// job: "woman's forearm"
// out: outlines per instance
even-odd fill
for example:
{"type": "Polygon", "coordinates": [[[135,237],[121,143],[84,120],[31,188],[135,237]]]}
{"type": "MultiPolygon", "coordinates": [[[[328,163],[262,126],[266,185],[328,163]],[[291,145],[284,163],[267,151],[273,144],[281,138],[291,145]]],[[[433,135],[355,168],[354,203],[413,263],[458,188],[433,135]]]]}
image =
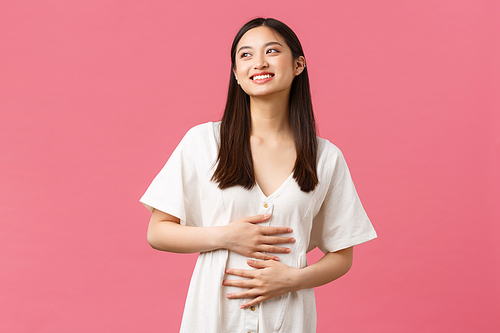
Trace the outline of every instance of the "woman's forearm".
{"type": "Polygon", "coordinates": [[[351,247],[335,252],[331,252],[326,254],[317,262],[302,269],[296,270],[295,281],[295,289],[297,290],[317,287],[328,283],[339,278],[348,272],[352,265],[353,253],[353,248],[351,247]]]}
{"type": "Polygon", "coordinates": [[[149,243],[154,249],[177,253],[192,253],[205,252],[220,249],[226,249],[247,257],[265,260],[280,260],[272,253],[287,253],[291,250],[285,246],[278,245],[295,242],[293,237],[287,237],[282,234],[294,232],[291,228],[283,227],[271,227],[259,226],[258,224],[269,220],[269,214],[246,217],[223,226],[203,227],[193,227],[181,225],[179,219],[162,211],[154,210],[148,228],[147,238],[149,243]]]}
{"type": "Polygon", "coordinates": [[[152,247],[157,250],[179,253],[196,253],[210,251],[222,248],[222,245],[218,238],[222,232],[221,227],[205,227],[201,228],[197,227],[184,226],[172,221],[162,221],[160,222],[151,222],[148,229],[147,240],[152,247]]]}
{"type": "Polygon", "coordinates": [[[204,228],[185,226],[180,224],[180,220],[176,217],[158,210],[154,210],[149,223],[147,234],[147,239],[149,243],[154,249],[177,253],[196,253],[214,250],[222,247],[221,240],[222,227],[204,227],[204,228]]]}

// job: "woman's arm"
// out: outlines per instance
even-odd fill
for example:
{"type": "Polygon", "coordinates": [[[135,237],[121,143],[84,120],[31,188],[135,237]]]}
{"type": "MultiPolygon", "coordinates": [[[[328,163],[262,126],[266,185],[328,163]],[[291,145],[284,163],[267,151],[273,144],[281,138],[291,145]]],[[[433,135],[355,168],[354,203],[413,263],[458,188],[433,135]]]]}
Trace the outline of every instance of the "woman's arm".
{"type": "Polygon", "coordinates": [[[263,261],[253,260],[248,260],[248,265],[257,270],[229,269],[225,273],[232,275],[249,278],[241,280],[224,280],[223,284],[227,286],[231,286],[247,288],[247,290],[227,295],[229,299],[244,298],[252,298],[252,300],[242,305],[242,309],[254,305],[255,305],[265,300],[279,296],[288,292],[320,286],[328,283],[340,277],[349,271],[352,264],[353,254],[353,246],[339,251],[327,253],[316,263],[301,269],[291,268],[285,264],[268,260],[263,261]]]}
{"type": "Polygon", "coordinates": [[[256,224],[269,220],[270,214],[258,215],[241,219],[224,226],[210,227],[193,227],[181,225],[178,218],[158,210],[154,210],[148,227],[147,240],[154,249],[178,253],[193,253],[210,251],[220,249],[226,249],[248,257],[265,260],[279,260],[279,258],[263,252],[276,253],[288,253],[291,249],[275,245],[279,244],[292,243],[296,240],[291,237],[275,236],[292,232],[292,228],[282,227],[264,227],[256,224]]]}

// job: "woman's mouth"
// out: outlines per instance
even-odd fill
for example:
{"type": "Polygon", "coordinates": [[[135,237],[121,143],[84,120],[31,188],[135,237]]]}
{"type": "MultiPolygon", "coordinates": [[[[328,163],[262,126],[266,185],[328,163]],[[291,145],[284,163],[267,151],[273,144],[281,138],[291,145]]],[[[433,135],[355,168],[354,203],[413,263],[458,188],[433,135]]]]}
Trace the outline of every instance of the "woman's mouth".
{"type": "Polygon", "coordinates": [[[261,74],[253,76],[250,78],[253,80],[263,80],[272,78],[275,75],[271,74],[261,74]]]}
{"type": "Polygon", "coordinates": [[[256,84],[264,84],[273,79],[274,75],[275,74],[269,73],[260,73],[251,77],[252,82],[256,84]]]}

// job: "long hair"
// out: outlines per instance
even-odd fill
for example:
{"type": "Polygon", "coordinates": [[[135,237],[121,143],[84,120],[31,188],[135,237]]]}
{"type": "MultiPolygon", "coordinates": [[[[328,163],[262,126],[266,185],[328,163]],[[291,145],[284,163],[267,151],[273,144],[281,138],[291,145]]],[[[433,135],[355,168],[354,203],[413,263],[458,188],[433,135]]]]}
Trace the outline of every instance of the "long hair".
{"type": "MultiPolygon", "coordinates": [[[[227,100],[220,128],[220,144],[216,168],[212,180],[218,183],[218,188],[223,189],[238,185],[250,190],[255,184],[254,170],[250,144],[251,123],[250,106],[250,98],[238,84],[233,74],[236,64],[236,47],[242,37],[247,31],[260,26],[266,26],[273,30],[283,37],[291,51],[294,59],[305,56],[300,42],[294,32],[285,24],[275,19],[269,18],[257,18],[246,23],[238,32],[233,41],[231,49],[231,69],[227,100]]],[[[294,79],[290,91],[289,123],[293,134],[297,156],[293,171],[293,177],[303,192],[313,191],[318,183],[316,166],[317,160],[317,145],[316,132],[307,67],[294,79]]]]}

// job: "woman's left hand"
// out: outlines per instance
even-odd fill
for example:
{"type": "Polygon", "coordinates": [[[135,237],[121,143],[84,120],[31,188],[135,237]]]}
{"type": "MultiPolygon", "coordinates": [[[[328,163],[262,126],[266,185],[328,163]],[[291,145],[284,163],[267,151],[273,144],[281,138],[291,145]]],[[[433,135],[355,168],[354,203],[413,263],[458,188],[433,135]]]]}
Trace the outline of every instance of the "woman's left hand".
{"type": "Polygon", "coordinates": [[[298,277],[299,269],[292,268],[283,263],[272,260],[256,260],[248,259],[247,264],[251,267],[256,268],[255,270],[237,269],[230,269],[226,270],[226,274],[240,276],[248,279],[234,280],[224,280],[223,285],[243,288],[247,288],[247,290],[226,295],[228,299],[250,298],[254,298],[240,307],[245,308],[259,303],[265,300],[273,298],[284,294],[288,292],[298,290],[298,277]]]}

